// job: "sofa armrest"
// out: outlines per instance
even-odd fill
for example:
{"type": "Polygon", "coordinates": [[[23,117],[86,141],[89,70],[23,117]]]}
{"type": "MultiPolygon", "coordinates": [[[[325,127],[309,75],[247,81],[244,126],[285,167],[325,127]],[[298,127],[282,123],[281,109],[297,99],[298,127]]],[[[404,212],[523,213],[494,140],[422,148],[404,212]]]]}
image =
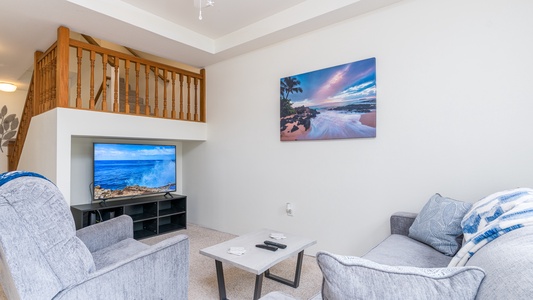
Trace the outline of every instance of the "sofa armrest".
{"type": "Polygon", "coordinates": [[[177,235],[164,240],[124,260],[103,268],[92,273],[82,282],[68,287],[57,295],[53,299],[188,299],[189,271],[189,240],[187,235],[177,235]]]}
{"type": "Polygon", "coordinates": [[[397,212],[393,214],[392,214],[390,218],[390,222],[391,234],[398,234],[407,236],[409,232],[409,229],[413,223],[417,215],[417,213],[405,212],[397,212]]]}
{"type": "Polygon", "coordinates": [[[77,237],[81,239],[87,247],[91,253],[117,243],[118,242],[128,238],[133,238],[133,221],[129,215],[122,215],[106,221],[82,228],[76,232],[77,237]]]}

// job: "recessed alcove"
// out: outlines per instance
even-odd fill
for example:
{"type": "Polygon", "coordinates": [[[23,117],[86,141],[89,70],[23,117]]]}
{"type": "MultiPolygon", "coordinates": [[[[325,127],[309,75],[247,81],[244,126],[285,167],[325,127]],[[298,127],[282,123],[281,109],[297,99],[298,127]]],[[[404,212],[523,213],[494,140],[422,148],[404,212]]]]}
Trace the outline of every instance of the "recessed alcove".
{"type": "Polygon", "coordinates": [[[177,192],[182,192],[182,179],[181,172],[183,143],[192,141],[197,142],[206,141],[206,123],[107,113],[84,110],[61,108],[57,108],[34,117],[29,129],[20,164],[18,169],[23,170],[30,166],[33,171],[43,174],[56,184],[62,192],[69,205],[90,203],[90,193],[89,186],[92,181],[92,143],[97,141],[102,142],[112,142],[164,144],[176,145],[177,151],[176,163],[177,167],[177,192]]]}

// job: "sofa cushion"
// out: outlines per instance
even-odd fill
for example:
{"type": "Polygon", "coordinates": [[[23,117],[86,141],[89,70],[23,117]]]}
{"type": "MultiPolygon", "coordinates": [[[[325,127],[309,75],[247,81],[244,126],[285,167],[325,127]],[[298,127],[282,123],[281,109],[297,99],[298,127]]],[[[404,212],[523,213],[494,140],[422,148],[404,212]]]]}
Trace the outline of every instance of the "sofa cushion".
{"type": "Polygon", "coordinates": [[[407,266],[433,268],[438,267],[447,267],[452,257],[445,255],[431,247],[423,243],[419,242],[404,235],[392,234],[364,255],[363,258],[382,264],[394,266],[407,266]]]}
{"type": "Polygon", "coordinates": [[[507,233],[495,239],[478,250],[467,262],[466,266],[476,266],[482,268],[487,274],[478,292],[478,299],[532,299],[533,291],[533,227],[524,227],[507,233]]]}
{"type": "Polygon", "coordinates": [[[461,221],[473,204],[444,197],[437,193],[431,197],[416,218],[412,226],[410,227],[408,236],[419,241],[427,244],[439,251],[447,255],[452,256],[458,251],[461,245],[462,230],[461,221]]]}
{"type": "Polygon", "coordinates": [[[404,267],[389,266],[376,263],[363,258],[337,255],[326,252],[319,252],[316,259],[323,274],[322,299],[329,299],[475,299],[479,286],[485,275],[482,269],[475,267],[431,268],[404,267]]]}

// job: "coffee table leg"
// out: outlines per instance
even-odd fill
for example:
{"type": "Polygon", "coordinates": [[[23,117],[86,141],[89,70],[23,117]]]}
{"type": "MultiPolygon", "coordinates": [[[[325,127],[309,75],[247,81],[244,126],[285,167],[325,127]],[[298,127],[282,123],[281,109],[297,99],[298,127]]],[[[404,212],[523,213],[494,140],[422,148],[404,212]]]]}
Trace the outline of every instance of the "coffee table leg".
{"type": "Polygon", "coordinates": [[[227,300],[226,295],[225,284],[223,270],[222,262],[221,261],[215,260],[216,266],[217,279],[219,292],[220,300],[227,300]]]}
{"type": "Polygon", "coordinates": [[[297,261],[295,274],[294,281],[292,281],[270,273],[269,269],[265,272],[265,276],[270,279],[274,280],[297,289],[299,285],[301,274],[301,270],[303,261],[303,257],[304,251],[302,251],[298,253],[297,261]]]}
{"type": "Polygon", "coordinates": [[[264,277],[263,273],[259,275],[256,275],[255,287],[254,291],[254,295],[253,299],[256,300],[260,298],[261,296],[262,287],[263,275],[264,277]]]}

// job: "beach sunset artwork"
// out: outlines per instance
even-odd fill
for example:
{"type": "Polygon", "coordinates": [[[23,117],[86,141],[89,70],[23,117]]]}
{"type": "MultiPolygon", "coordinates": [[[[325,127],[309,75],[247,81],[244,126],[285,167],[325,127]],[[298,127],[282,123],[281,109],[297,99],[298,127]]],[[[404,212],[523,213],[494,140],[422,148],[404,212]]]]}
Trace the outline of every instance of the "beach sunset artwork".
{"type": "Polygon", "coordinates": [[[371,58],[363,60],[293,76],[280,78],[280,141],[368,138],[376,137],[376,58],[371,58]]]}

